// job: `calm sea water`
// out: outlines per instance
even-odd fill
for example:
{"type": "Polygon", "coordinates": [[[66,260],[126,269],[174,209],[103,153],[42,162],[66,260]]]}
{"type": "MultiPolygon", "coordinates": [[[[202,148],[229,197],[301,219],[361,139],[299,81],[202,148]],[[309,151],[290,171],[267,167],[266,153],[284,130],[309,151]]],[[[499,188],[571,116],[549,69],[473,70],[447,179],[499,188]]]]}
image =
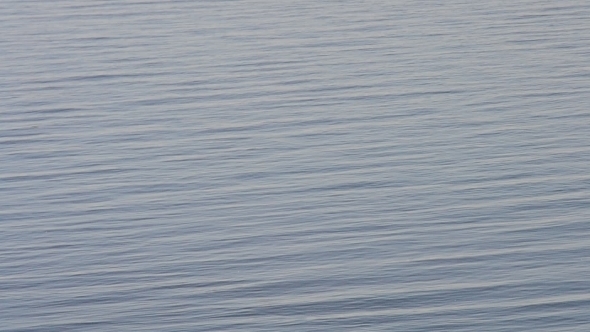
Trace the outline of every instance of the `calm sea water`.
{"type": "Polygon", "coordinates": [[[0,6],[0,331],[590,331],[590,2],[577,0],[453,1],[142,1],[3,0],[0,6]]]}

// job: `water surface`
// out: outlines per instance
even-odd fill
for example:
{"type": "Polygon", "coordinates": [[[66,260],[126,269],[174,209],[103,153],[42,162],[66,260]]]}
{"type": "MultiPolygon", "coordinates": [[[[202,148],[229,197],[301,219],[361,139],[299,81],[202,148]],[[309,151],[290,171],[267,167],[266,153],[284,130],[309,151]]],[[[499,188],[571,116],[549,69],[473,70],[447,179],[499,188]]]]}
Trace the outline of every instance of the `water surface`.
{"type": "Polygon", "coordinates": [[[590,5],[582,1],[498,0],[475,4],[468,1],[299,1],[295,3],[263,1],[26,1],[4,0],[0,5],[0,272],[0,320],[4,331],[588,331],[590,327],[590,174],[590,5]]]}

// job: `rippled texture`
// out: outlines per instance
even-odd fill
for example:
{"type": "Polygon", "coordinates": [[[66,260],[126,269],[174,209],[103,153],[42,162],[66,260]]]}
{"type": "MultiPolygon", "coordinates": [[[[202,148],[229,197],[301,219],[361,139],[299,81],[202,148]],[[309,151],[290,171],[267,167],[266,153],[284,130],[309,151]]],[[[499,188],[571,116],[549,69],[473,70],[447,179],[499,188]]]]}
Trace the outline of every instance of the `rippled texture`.
{"type": "Polygon", "coordinates": [[[380,1],[44,1],[3,0],[0,7],[0,319],[4,331],[590,331],[590,287],[590,4],[584,1],[380,1]]]}

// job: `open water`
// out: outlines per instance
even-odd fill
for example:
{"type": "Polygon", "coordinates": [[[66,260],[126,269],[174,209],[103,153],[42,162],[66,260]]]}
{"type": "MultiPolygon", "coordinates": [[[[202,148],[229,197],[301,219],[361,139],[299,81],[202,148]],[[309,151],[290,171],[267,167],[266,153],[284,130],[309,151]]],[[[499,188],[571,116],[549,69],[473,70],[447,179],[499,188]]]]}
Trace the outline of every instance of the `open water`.
{"type": "Polygon", "coordinates": [[[425,331],[590,331],[590,2],[574,0],[409,1],[403,0],[331,1],[154,1],[3,0],[0,4],[0,331],[425,331]]]}

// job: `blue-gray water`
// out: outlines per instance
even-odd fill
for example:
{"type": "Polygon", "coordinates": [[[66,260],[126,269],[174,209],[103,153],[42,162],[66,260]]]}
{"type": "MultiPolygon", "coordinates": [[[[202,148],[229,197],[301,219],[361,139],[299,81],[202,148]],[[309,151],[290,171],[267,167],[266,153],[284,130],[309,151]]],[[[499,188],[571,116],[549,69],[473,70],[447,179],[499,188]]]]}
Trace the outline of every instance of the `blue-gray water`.
{"type": "Polygon", "coordinates": [[[154,1],[3,0],[0,11],[0,331],[590,331],[590,2],[577,0],[451,1],[154,1]]]}

